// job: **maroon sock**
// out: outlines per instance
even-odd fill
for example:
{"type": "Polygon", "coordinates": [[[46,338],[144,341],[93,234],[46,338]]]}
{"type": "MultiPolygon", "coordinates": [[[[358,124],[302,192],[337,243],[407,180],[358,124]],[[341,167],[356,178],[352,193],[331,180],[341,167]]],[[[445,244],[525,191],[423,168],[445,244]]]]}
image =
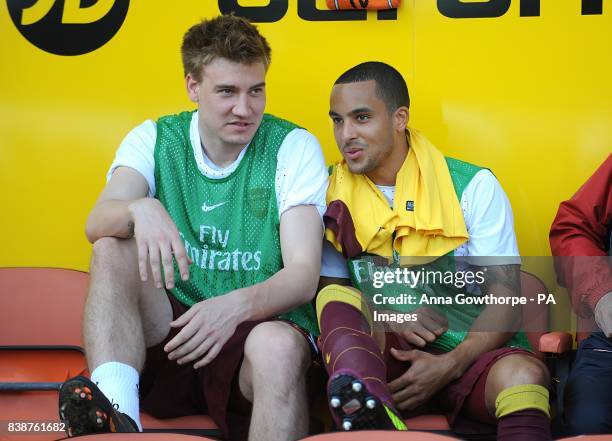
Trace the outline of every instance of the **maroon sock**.
{"type": "Polygon", "coordinates": [[[498,419],[497,430],[497,441],[514,441],[518,440],[525,441],[548,441],[552,439],[550,425],[550,419],[541,411],[534,409],[527,409],[520,411],[511,413],[498,419]]]}
{"type": "Polygon", "coordinates": [[[390,404],[391,400],[386,381],[386,369],[379,346],[370,334],[370,324],[359,310],[346,303],[333,301],[327,304],[323,309],[320,319],[321,334],[320,341],[324,364],[330,377],[336,373],[345,372],[350,373],[361,379],[370,393],[375,394],[381,401],[390,404]]]}
{"type": "Polygon", "coordinates": [[[322,340],[324,336],[334,329],[340,327],[345,327],[364,332],[368,334],[371,332],[371,328],[365,316],[356,308],[346,303],[337,301],[333,301],[326,304],[321,314],[320,321],[321,334],[322,340]]]}

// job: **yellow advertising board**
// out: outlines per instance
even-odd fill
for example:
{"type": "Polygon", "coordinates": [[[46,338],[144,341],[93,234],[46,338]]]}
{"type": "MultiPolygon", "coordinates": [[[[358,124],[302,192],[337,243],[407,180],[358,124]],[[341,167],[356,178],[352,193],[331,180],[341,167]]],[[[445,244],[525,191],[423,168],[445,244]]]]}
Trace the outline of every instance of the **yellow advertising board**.
{"type": "Polygon", "coordinates": [[[316,134],[330,163],[339,159],[328,115],[330,87],[341,72],[361,61],[378,60],[392,64],[406,76],[411,95],[411,125],[422,130],[445,154],[490,168],[500,180],[513,204],[519,247],[523,255],[549,255],[548,231],[560,201],[569,198],[612,150],[612,10],[601,0],[492,0],[488,1],[428,0],[404,0],[397,12],[342,12],[326,11],[324,0],[182,0],[177,2],[113,0],[8,0],[0,5],[0,196],[1,266],[47,266],[87,270],[91,248],[84,236],[85,218],[105,183],[105,175],[120,141],[130,129],[147,119],[192,108],[185,91],[179,48],[184,31],[201,19],[230,11],[252,18],[269,41],[274,52],[268,78],[268,112],[296,122],[316,134]]]}

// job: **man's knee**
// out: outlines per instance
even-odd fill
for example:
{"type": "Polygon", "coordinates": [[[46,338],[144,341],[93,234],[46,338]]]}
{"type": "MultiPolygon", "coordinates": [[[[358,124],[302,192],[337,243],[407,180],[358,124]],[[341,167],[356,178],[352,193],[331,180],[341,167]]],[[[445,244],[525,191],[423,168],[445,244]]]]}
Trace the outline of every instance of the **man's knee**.
{"type": "MultiPolygon", "coordinates": [[[[496,361],[491,368],[487,377],[485,390],[486,404],[487,408],[491,414],[497,415],[499,412],[498,406],[500,398],[505,394],[522,386],[530,388],[527,392],[533,399],[537,398],[538,404],[537,408],[542,410],[544,413],[548,413],[548,393],[547,389],[550,381],[550,376],[547,368],[542,362],[531,356],[524,354],[511,354],[496,361]],[[540,399],[540,395],[545,398],[540,399]]],[[[525,392],[522,388],[520,392],[525,392]]]]}
{"type": "Polygon", "coordinates": [[[266,376],[272,376],[277,374],[285,378],[296,375],[303,375],[310,363],[310,354],[306,339],[295,329],[286,323],[282,322],[265,322],[255,327],[248,336],[245,345],[245,358],[255,371],[263,371],[266,376]]]}
{"type": "Polygon", "coordinates": [[[137,263],[135,249],[135,241],[132,239],[121,239],[113,237],[102,237],[93,244],[91,271],[93,272],[102,270],[106,268],[126,268],[126,265],[137,263]]]}
{"type": "Polygon", "coordinates": [[[531,356],[523,354],[513,354],[502,358],[495,362],[489,373],[490,379],[486,379],[488,384],[491,379],[492,384],[502,390],[514,386],[529,384],[534,384],[548,387],[550,379],[549,371],[542,362],[531,356]]]}
{"type": "MultiPolygon", "coordinates": [[[[112,237],[104,237],[99,239],[94,243],[90,270],[91,282],[88,292],[88,297],[107,298],[111,295],[114,299],[123,298],[129,299],[133,302],[143,298],[145,302],[140,304],[140,308],[145,316],[152,315],[148,312],[152,309],[155,320],[159,318],[158,305],[163,305],[164,318],[168,315],[166,311],[171,309],[162,304],[166,296],[156,295],[159,293],[163,294],[163,290],[156,289],[151,276],[146,282],[141,282],[138,266],[138,257],[135,239],[120,239],[112,237]]],[[[119,301],[116,305],[122,305],[119,301]]]]}

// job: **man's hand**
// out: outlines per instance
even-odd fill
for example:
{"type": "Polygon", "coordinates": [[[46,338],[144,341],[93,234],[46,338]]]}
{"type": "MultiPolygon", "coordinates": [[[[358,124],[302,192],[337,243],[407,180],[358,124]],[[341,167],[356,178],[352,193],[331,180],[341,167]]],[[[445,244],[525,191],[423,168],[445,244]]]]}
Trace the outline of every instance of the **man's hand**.
{"type": "Polygon", "coordinates": [[[595,320],[597,324],[601,330],[607,338],[612,338],[612,292],[609,292],[600,299],[596,305],[594,313],[595,320]]]}
{"type": "Polygon", "coordinates": [[[434,355],[418,350],[403,351],[391,347],[391,353],[397,360],[410,362],[411,366],[404,374],[388,384],[394,403],[399,410],[413,409],[426,402],[437,392],[459,376],[452,359],[448,354],[434,355]]]}
{"type": "Polygon", "coordinates": [[[162,288],[162,278],[161,273],[163,268],[166,289],[172,289],[174,285],[174,274],[173,255],[177,262],[182,279],[186,281],[189,277],[189,263],[184,246],[180,238],[176,226],[163,206],[156,198],[143,198],[136,200],[129,205],[129,210],[134,221],[134,235],[138,249],[139,272],[142,281],[146,281],[148,277],[147,263],[150,263],[152,275],[157,288],[162,288]]]}
{"type": "Polygon", "coordinates": [[[417,320],[401,323],[390,323],[391,330],[400,335],[409,343],[418,347],[425,347],[428,343],[432,343],[448,329],[448,324],[447,319],[433,308],[425,307],[420,307],[413,312],[417,314],[417,320]]]}
{"type": "Polygon", "coordinates": [[[241,314],[243,302],[235,295],[240,289],[231,293],[205,300],[194,305],[186,312],[169,324],[174,328],[183,328],[164,348],[170,360],[177,360],[178,365],[198,360],[194,365],[194,368],[199,368],[211,362],[218,354],[225,344],[234,333],[236,328],[243,320],[241,314]]]}

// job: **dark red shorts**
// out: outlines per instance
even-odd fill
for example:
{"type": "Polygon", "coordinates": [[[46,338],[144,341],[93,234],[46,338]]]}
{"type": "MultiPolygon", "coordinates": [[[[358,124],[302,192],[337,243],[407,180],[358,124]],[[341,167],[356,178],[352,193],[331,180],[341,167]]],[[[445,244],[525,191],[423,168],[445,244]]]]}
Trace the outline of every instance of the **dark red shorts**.
{"type": "MultiPolygon", "coordinates": [[[[264,321],[243,322],[212,362],[200,369],[193,369],[193,363],[178,365],[175,360],[168,360],[164,347],[181,329],[172,329],[164,341],[153,347],[147,349],[145,365],[140,378],[140,401],[142,410],[157,418],[167,418],[190,415],[205,414],[209,415],[217,425],[227,440],[246,440],[250,421],[251,403],[246,400],[239,389],[238,378],[239,370],[243,357],[246,338],[253,328],[264,321]]],[[[173,313],[174,320],[187,311],[188,307],[179,302],[172,295],[168,294],[173,313]]],[[[302,333],[309,342],[312,338],[309,333],[296,325],[291,324],[302,333]]]]}
{"type": "MultiPolygon", "coordinates": [[[[489,370],[497,360],[511,354],[523,354],[536,357],[533,353],[525,349],[504,347],[482,354],[466,371],[460,378],[452,382],[440,391],[427,403],[415,409],[401,414],[406,418],[427,414],[445,414],[453,432],[459,434],[473,434],[496,433],[496,419],[486,410],[485,397],[485,390],[486,380],[489,370]]],[[[395,333],[387,333],[385,353],[385,358],[387,365],[387,378],[389,382],[401,376],[409,368],[409,363],[399,361],[390,355],[389,349],[393,347],[407,350],[412,348],[408,343],[395,333]]],[[[426,348],[425,351],[435,354],[439,354],[443,352],[433,348],[426,348]]]]}

